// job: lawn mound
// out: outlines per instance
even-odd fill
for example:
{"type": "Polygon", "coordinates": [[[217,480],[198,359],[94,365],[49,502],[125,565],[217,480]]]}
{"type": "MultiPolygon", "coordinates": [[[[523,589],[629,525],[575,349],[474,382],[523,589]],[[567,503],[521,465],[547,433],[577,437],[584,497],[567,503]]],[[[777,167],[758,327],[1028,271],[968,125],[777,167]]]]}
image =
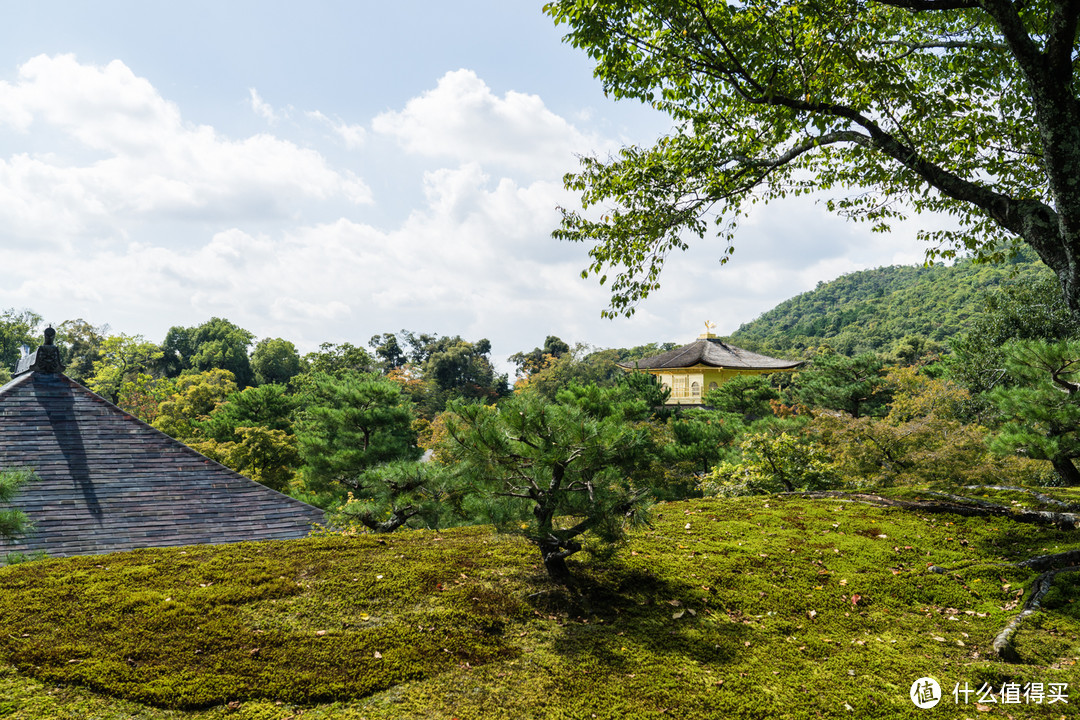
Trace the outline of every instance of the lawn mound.
{"type": "Polygon", "coordinates": [[[477,528],[151,551],[24,564],[0,571],[5,592],[0,600],[0,656],[18,671],[0,679],[0,704],[16,719],[43,717],[238,718],[245,720],[400,718],[880,718],[924,716],[908,697],[915,679],[934,676],[945,693],[934,717],[975,717],[978,696],[952,690],[990,688],[998,699],[977,704],[1018,717],[1060,718],[1080,703],[1080,573],[1062,572],[1010,640],[1017,662],[1004,662],[993,650],[994,638],[1019,612],[1041,572],[1020,561],[1078,548],[1077,531],[998,516],[966,516],[871,505],[839,499],[771,496],[687,501],[658,505],[652,527],[638,532],[613,557],[570,562],[577,582],[567,587],[550,584],[531,545],[477,528]],[[1065,688],[1069,702],[1002,704],[1001,690],[1030,683],[1065,688]],[[15,709],[34,696],[34,715],[15,709]]]}
{"type": "Polygon", "coordinates": [[[432,533],[412,533],[385,538],[328,536],[306,540],[149,550],[21,565],[6,570],[0,613],[9,632],[0,639],[0,653],[19,670],[47,682],[77,683],[107,694],[166,708],[199,708],[261,698],[308,704],[361,697],[464,664],[473,666],[519,654],[504,638],[503,627],[520,619],[526,607],[520,599],[481,579],[494,563],[501,568],[508,557],[521,556],[526,548],[502,541],[479,529],[443,536],[432,533]]]}

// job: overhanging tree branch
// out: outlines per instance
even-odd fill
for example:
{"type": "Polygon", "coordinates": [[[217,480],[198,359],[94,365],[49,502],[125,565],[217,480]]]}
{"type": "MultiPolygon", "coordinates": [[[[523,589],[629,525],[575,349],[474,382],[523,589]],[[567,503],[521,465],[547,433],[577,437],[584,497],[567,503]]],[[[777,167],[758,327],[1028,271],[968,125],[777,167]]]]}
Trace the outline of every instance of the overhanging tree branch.
{"type": "Polygon", "coordinates": [[[981,4],[976,0],[875,0],[879,4],[917,12],[924,11],[941,11],[978,8],[981,4]]]}
{"type": "Polygon", "coordinates": [[[686,229],[702,237],[712,218],[730,247],[736,222],[749,202],[817,188],[865,187],[831,205],[848,216],[872,220],[880,229],[905,206],[917,211],[946,211],[959,219],[963,229],[931,232],[953,249],[929,251],[950,254],[967,248],[982,257],[996,257],[1013,236],[1028,242],[1057,274],[1071,310],[1080,315],[1080,119],[1073,79],[1080,2],[1048,0],[1036,10],[1008,0],[869,0],[862,4],[815,0],[726,3],[716,0],[553,0],[545,7],[558,21],[571,24],[569,39],[597,59],[597,74],[615,96],[640,99],[669,114],[682,125],[680,133],[660,141],[651,151],[626,152],[609,164],[593,161],[566,186],[582,190],[585,206],[610,202],[607,216],[593,221],[567,211],[558,238],[594,241],[589,270],[605,281],[608,267],[626,268],[612,282],[612,306],[625,312],[659,286],[659,270],[670,250],[686,248],[686,229]],[[793,176],[796,167],[813,175],[793,176]],[[903,48],[899,55],[881,47],[903,48]],[[638,171],[647,182],[632,181],[638,171]]]}

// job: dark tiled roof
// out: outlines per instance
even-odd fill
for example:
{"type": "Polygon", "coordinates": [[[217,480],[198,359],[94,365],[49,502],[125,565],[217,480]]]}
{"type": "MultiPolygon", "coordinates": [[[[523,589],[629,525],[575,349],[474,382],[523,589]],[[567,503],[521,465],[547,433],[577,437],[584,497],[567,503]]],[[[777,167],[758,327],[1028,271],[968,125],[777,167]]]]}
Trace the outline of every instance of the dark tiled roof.
{"type": "Polygon", "coordinates": [[[281,494],[225,468],[130,415],[60,373],[29,372],[0,387],[0,469],[27,467],[35,470],[40,480],[24,486],[12,504],[25,512],[37,526],[33,534],[14,543],[0,540],[0,551],[44,549],[51,556],[103,553],[141,548],[305,537],[313,523],[323,522],[323,511],[281,494]]]}
{"type": "MultiPolygon", "coordinates": [[[[710,367],[733,369],[782,370],[793,369],[803,365],[802,361],[783,360],[747,351],[725,343],[717,338],[700,338],[696,341],[665,353],[640,360],[635,367],[642,369],[655,369],[686,368],[702,365],[710,367]]],[[[634,365],[626,364],[623,366],[632,369],[634,365]]]]}

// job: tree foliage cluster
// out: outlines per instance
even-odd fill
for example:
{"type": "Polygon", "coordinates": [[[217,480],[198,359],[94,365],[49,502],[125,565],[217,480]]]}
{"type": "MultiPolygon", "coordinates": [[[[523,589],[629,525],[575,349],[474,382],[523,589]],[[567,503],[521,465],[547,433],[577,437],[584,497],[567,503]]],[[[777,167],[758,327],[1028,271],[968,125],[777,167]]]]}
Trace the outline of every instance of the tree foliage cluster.
{"type": "Polygon", "coordinates": [[[626,314],[658,287],[665,258],[715,229],[729,257],[740,220],[756,205],[806,193],[821,193],[832,211],[883,232],[911,213],[947,213],[951,224],[920,232],[932,255],[1000,258],[1025,242],[1056,275],[1069,309],[1080,313],[1080,190],[1076,183],[1080,159],[1077,130],[1080,113],[1075,68],[1080,6],[1068,0],[885,0],[754,0],[738,3],[703,0],[551,0],[544,9],[567,33],[565,40],[588,54],[607,94],[647,104],[671,117],[675,128],[650,147],[627,146],[612,158],[583,157],[578,172],[565,176],[566,188],[580,192],[583,210],[565,209],[557,237],[589,244],[590,263],[585,272],[611,284],[610,314],[626,314]]]}
{"type": "MultiPolygon", "coordinates": [[[[213,318],[197,326],[173,326],[160,344],[78,319],[59,323],[57,337],[68,375],[135,416],[219,462],[270,487],[329,507],[342,504],[350,490],[361,495],[361,478],[370,477],[371,469],[385,462],[417,460],[417,432],[456,397],[489,402],[508,393],[507,378],[496,373],[490,358],[490,342],[403,331],[373,337],[368,350],[348,343],[323,343],[317,351],[301,356],[292,342],[277,337],[255,341],[254,334],[223,318],[213,318]]],[[[0,315],[0,353],[5,381],[21,353],[20,345],[38,346],[43,318],[30,310],[9,310],[0,315]]]]}
{"type": "Polygon", "coordinates": [[[667,393],[650,375],[618,369],[670,346],[596,350],[549,336],[541,347],[512,356],[518,368],[514,391],[492,368],[489,342],[406,332],[374,336],[366,348],[329,342],[302,358],[285,339],[261,340],[248,355],[248,385],[237,380],[235,347],[250,350],[252,335],[221,319],[171,333],[172,349],[81,322],[64,325],[63,346],[74,368],[90,357],[88,384],[147,422],[260,483],[329,509],[335,524],[361,532],[389,532],[402,527],[442,527],[489,522],[532,541],[552,578],[569,580],[568,558],[583,550],[606,552],[617,546],[630,526],[648,521],[650,503],[701,495],[963,483],[1075,483],[1073,460],[1079,456],[1077,372],[1080,346],[1031,335],[1053,335],[1068,326],[1068,314],[1045,299],[1053,284],[1006,282],[997,285],[948,356],[866,352],[848,355],[820,345],[799,373],[739,377],[708,393],[704,407],[675,409],[665,404],[667,393]],[[1004,364],[993,390],[978,385],[971,367],[993,349],[1004,364]],[[981,347],[972,333],[989,323],[998,330],[991,348],[981,347]]]}
{"type": "Polygon", "coordinates": [[[975,319],[983,315],[985,293],[1001,287],[1030,287],[1039,283],[1051,287],[1061,307],[1060,290],[1051,272],[1026,252],[1004,264],[979,264],[964,258],[951,265],[911,266],[892,266],[850,273],[785,301],[735,331],[730,338],[736,345],[778,356],[799,355],[825,345],[843,355],[874,353],[889,356],[899,362],[915,363],[922,355],[945,352],[951,340],[966,330],[975,319]]]}
{"type": "MultiPolygon", "coordinates": [[[[494,406],[452,405],[440,420],[446,427],[432,438],[441,458],[456,475],[466,522],[487,521],[528,538],[538,549],[552,578],[567,578],[566,558],[588,546],[587,537],[609,548],[632,523],[647,520],[648,502],[707,494],[736,494],[895,487],[951,488],[960,485],[1015,485],[1072,484],[1067,474],[1051,470],[1052,462],[1078,447],[1071,436],[1052,446],[1010,436],[1010,429],[1024,425],[1040,436],[1048,434],[1030,412],[1022,423],[984,425],[971,391],[949,375],[949,365],[931,358],[905,365],[898,356],[867,353],[849,356],[824,349],[800,373],[740,377],[707,394],[705,407],[674,410],[664,406],[665,394],[645,374],[631,373],[615,383],[568,383],[549,397],[533,379],[555,366],[569,367],[570,352],[557,357],[538,348],[530,357],[541,358],[513,397],[494,406]]],[[[1080,348],[1074,346],[1064,355],[1042,355],[1042,373],[1057,372],[1059,389],[1080,387],[1075,374],[1080,364],[1080,348]]],[[[1017,387],[1035,387],[1045,378],[1013,369],[1017,387]]],[[[582,355],[578,365],[587,365],[596,355],[582,355]]]]}
{"type": "MultiPolygon", "coordinates": [[[[758,323],[758,350],[829,347],[797,386],[799,403],[820,399],[838,437],[863,440],[850,445],[894,478],[926,463],[915,459],[942,435],[955,439],[941,448],[985,452],[976,420],[987,420],[995,449],[1012,458],[1050,461],[1060,482],[1074,486],[1080,479],[1073,462],[1077,414],[1075,325],[1080,316],[1080,140],[1080,102],[1075,78],[1080,5],[1064,0],[873,0],[853,4],[828,0],[754,0],[737,4],[709,0],[551,0],[544,9],[567,33],[564,40],[588,54],[607,93],[650,105],[672,117],[675,129],[650,147],[626,147],[610,158],[585,157],[564,184],[581,195],[581,209],[565,207],[557,238],[589,244],[588,274],[611,286],[609,316],[633,313],[637,304],[660,287],[660,273],[669,254],[714,231],[722,242],[721,263],[730,258],[738,225],[754,205],[814,192],[825,198],[828,209],[884,232],[911,213],[936,212],[951,215],[951,225],[921,231],[930,258],[1014,259],[1024,244],[1052,271],[1060,303],[1049,297],[1045,279],[1022,280],[1002,292],[999,312],[976,321],[980,333],[965,329],[955,296],[993,283],[985,269],[963,261],[955,269],[885,270],[790,301],[787,308],[758,323]],[[928,383],[945,376],[949,391],[927,385],[917,394],[962,396],[962,414],[931,407],[920,417],[899,417],[890,403],[910,404],[912,384],[891,381],[881,388],[882,362],[921,363],[952,335],[954,354],[949,362],[922,370],[928,383]],[[954,274],[954,281],[928,297],[924,292],[937,274],[954,274]],[[904,284],[896,294],[870,281],[891,276],[904,284]],[[922,294],[926,316],[911,318],[911,299],[922,294]],[[853,304],[837,291],[859,287],[866,294],[853,304]]],[[[790,485],[780,457],[786,454],[804,468],[815,462],[801,443],[784,434],[743,443],[747,462],[790,485]]]]}

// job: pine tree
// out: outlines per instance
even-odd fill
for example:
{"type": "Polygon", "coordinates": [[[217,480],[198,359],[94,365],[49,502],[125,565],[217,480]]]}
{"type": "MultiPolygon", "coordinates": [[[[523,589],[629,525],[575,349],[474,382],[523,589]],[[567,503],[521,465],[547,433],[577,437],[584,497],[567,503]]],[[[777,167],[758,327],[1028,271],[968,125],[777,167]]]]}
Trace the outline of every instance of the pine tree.
{"type": "Polygon", "coordinates": [[[991,444],[995,450],[1006,454],[1015,453],[1049,461],[1065,485],[1080,486],[1080,475],[1073,461],[1080,456],[1080,341],[1047,342],[1043,339],[1015,342],[1007,348],[1006,369],[1018,384],[1011,386],[997,386],[989,395],[1009,420],[991,444]]]}
{"type": "Polygon", "coordinates": [[[644,521],[644,492],[635,488],[629,475],[646,456],[646,434],[617,417],[596,418],[578,407],[552,403],[533,393],[522,393],[506,400],[497,407],[457,404],[447,422],[447,439],[459,473],[485,505],[484,511],[500,530],[522,534],[537,547],[549,576],[558,583],[571,580],[566,558],[582,550],[585,533],[607,546],[622,540],[628,524],[644,521]]]}
{"type": "Polygon", "coordinates": [[[885,404],[884,381],[882,374],[883,361],[873,353],[865,353],[852,358],[829,351],[821,353],[813,359],[810,368],[795,375],[795,395],[802,404],[812,407],[823,407],[846,412],[854,417],[882,412],[885,404]]]}
{"type": "Polygon", "coordinates": [[[416,445],[416,436],[411,426],[413,419],[410,403],[398,386],[375,375],[347,373],[340,377],[318,374],[312,376],[310,384],[305,388],[303,402],[308,406],[297,421],[296,428],[300,454],[304,464],[302,473],[308,489],[317,493],[330,493],[343,498],[346,491],[362,489],[361,474],[376,465],[395,460],[417,459],[420,453],[416,445]]]}
{"type": "MultiPolygon", "coordinates": [[[[24,535],[32,529],[32,524],[27,516],[20,509],[9,507],[2,507],[0,511],[0,537],[11,540],[24,535]]],[[[25,484],[37,479],[35,474],[28,470],[0,470],[0,503],[7,505],[12,501],[25,484]]]]}
{"type": "Polygon", "coordinates": [[[338,524],[359,524],[372,532],[381,533],[391,532],[403,526],[437,528],[453,522],[459,515],[461,496],[448,469],[438,463],[428,462],[397,461],[377,466],[362,473],[357,480],[357,489],[350,491],[347,501],[332,519],[338,524]]]}

